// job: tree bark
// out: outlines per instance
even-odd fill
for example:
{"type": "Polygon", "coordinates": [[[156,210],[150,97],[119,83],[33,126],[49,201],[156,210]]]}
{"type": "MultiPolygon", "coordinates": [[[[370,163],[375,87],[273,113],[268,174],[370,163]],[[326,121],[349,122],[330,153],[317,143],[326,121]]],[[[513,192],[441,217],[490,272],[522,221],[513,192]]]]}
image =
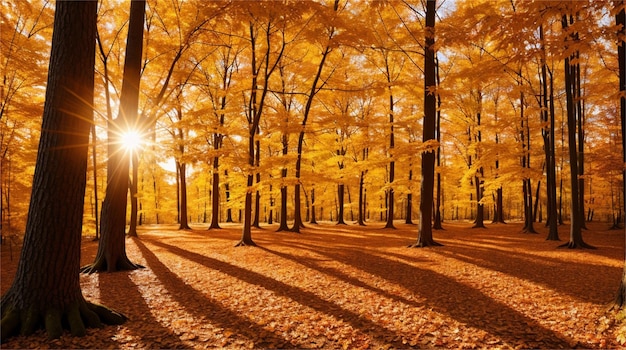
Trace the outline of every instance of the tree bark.
{"type": "Polygon", "coordinates": [[[345,189],[345,185],[343,184],[339,184],[337,185],[338,205],[338,209],[337,224],[340,225],[345,225],[346,223],[344,219],[345,189]]]}
{"type": "Polygon", "coordinates": [[[549,231],[546,240],[560,240],[558,233],[556,185],[556,168],[554,148],[555,141],[554,132],[555,132],[554,115],[553,83],[552,74],[550,74],[550,90],[548,90],[548,69],[545,54],[544,35],[543,26],[538,27],[540,31],[541,49],[542,54],[541,59],[541,73],[542,105],[543,109],[542,114],[542,122],[549,125],[542,129],[544,144],[546,171],[547,210],[548,211],[547,224],[549,231]]]}
{"type": "MultiPolygon", "coordinates": [[[[318,83],[320,79],[326,60],[332,49],[330,44],[325,47],[315,76],[312,83],[311,89],[308,95],[303,114],[303,119],[301,125],[301,129],[299,134],[297,150],[297,157],[295,171],[295,176],[298,182],[300,181],[302,155],[305,132],[307,121],[313,102],[315,96],[319,90],[318,83]]],[[[299,233],[304,226],[301,215],[300,183],[297,183],[294,188],[294,222],[291,231],[297,233],[299,233]]],[[[335,34],[334,28],[330,28],[328,40],[331,40],[335,34]]],[[[333,10],[334,8],[335,13],[338,9],[339,0],[335,0],[333,10]]]]}
{"type": "MultiPolygon", "coordinates": [[[[620,114],[622,141],[622,153],[624,164],[626,164],[626,14],[625,10],[626,2],[622,1],[613,1],[616,9],[622,8],[616,14],[616,25],[622,27],[618,33],[618,50],[619,72],[619,89],[621,93],[620,104],[620,114]]],[[[620,284],[614,303],[616,308],[622,309],[626,303],[626,259],[625,259],[623,272],[620,284]]],[[[622,198],[625,209],[626,207],[626,185],[622,186],[622,198]]],[[[623,184],[626,184],[626,167],[622,172],[623,184]]]]}
{"type": "Polygon", "coordinates": [[[187,194],[186,171],[186,163],[182,162],[177,162],[179,176],[180,196],[180,219],[179,230],[187,230],[191,229],[188,222],[188,205],[187,194]]]}
{"type": "Polygon", "coordinates": [[[131,1],[130,15],[122,89],[120,99],[120,108],[118,118],[109,121],[109,143],[108,180],[105,198],[102,206],[101,223],[101,238],[98,246],[98,250],[94,263],[84,267],[80,270],[87,273],[103,271],[131,270],[143,267],[131,262],[126,255],[125,240],[127,197],[129,185],[129,165],[132,151],[123,149],[121,140],[124,133],[131,130],[142,133],[137,116],[143,42],[143,31],[146,0],[141,0],[131,1]]]}
{"type": "MultiPolygon", "coordinates": [[[[578,165],[579,160],[577,152],[576,129],[577,125],[576,118],[576,105],[574,99],[576,84],[576,77],[575,68],[571,61],[572,56],[565,58],[564,62],[565,78],[565,88],[566,96],[568,137],[571,193],[570,232],[570,237],[569,242],[562,245],[561,247],[566,247],[571,249],[578,248],[595,248],[584,242],[581,231],[582,227],[582,223],[584,213],[580,212],[581,207],[578,202],[579,196],[579,169],[578,165]]],[[[567,15],[563,15],[562,20],[563,29],[568,29],[568,20],[567,15]]],[[[568,43],[571,39],[569,36],[566,42],[566,49],[568,43]]]]}
{"type": "Polygon", "coordinates": [[[129,237],[137,237],[138,211],[138,164],[139,158],[137,152],[133,152],[131,166],[132,178],[129,182],[130,200],[131,203],[130,218],[128,234],[129,237]]]}
{"type": "MultiPolygon", "coordinates": [[[[434,88],[436,88],[434,51],[435,39],[435,22],[436,0],[427,0],[426,5],[426,24],[424,54],[425,55],[424,68],[424,101],[423,142],[427,142],[435,139],[436,99],[434,88]]],[[[441,246],[441,244],[435,241],[432,236],[432,220],[434,181],[435,150],[427,150],[422,153],[422,178],[421,187],[420,210],[417,242],[409,247],[441,246]]]]}
{"type": "Polygon", "coordinates": [[[127,320],[124,316],[106,308],[86,301],[82,295],[79,277],[81,235],[87,172],[89,134],[93,119],[94,75],[97,1],[57,1],[47,86],[39,147],[33,182],[33,187],[22,252],[13,283],[1,301],[2,320],[0,324],[2,341],[18,333],[30,335],[43,324],[50,339],[60,337],[64,327],[69,328],[73,336],[84,336],[86,327],[99,327],[101,322],[119,324],[127,320]]]}

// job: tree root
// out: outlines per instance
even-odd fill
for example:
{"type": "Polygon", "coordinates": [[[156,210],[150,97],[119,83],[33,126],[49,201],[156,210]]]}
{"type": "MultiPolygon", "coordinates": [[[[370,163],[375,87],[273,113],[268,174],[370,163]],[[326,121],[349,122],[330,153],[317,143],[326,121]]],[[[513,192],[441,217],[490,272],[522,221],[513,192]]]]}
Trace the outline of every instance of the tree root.
{"type": "Polygon", "coordinates": [[[408,246],[406,247],[411,248],[416,248],[433,247],[442,246],[444,245],[433,240],[419,240],[419,241],[415,243],[408,246]]]}
{"type": "Polygon", "coordinates": [[[581,240],[580,242],[572,241],[570,241],[557,247],[558,248],[578,249],[597,249],[596,247],[588,244],[581,240]]]}
{"type": "Polygon", "coordinates": [[[2,318],[0,326],[1,330],[1,341],[3,342],[10,337],[18,334],[26,336],[33,334],[36,330],[43,327],[45,329],[49,339],[57,339],[62,335],[64,327],[68,329],[73,336],[85,336],[87,328],[101,328],[103,323],[109,325],[119,325],[124,323],[128,318],[120,313],[104,306],[86,301],[82,299],[71,304],[64,310],[54,307],[50,307],[43,311],[38,311],[33,307],[23,310],[19,310],[8,305],[2,305],[2,318]]]}
{"type": "Polygon", "coordinates": [[[246,240],[242,239],[234,246],[237,247],[246,247],[244,246],[256,247],[257,245],[254,241],[250,239],[246,240]]]}
{"type": "Polygon", "coordinates": [[[108,264],[107,259],[102,256],[97,257],[95,262],[91,264],[81,267],[80,270],[81,273],[90,274],[98,272],[109,272],[126,271],[130,271],[138,269],[145,268],[144,266],[132,262],[125,256],[117,259],[116,263],[112,264],[108,264]]]}

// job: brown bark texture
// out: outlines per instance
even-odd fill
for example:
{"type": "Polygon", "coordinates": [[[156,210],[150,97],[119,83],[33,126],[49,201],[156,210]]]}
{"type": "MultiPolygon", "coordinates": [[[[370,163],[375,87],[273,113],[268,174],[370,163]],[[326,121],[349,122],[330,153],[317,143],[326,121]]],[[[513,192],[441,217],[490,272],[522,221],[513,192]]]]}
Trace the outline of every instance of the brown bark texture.
{"type": "Polygon", "coordinates": [[[49,338],[58,338],[66,325],[73,335],[84,335],[86,327],[100,326],[101,322],[120,324],[125,320],[124,316],[100,306],[88,302],[83,298],[79,280],[80,248],[88,154],[89,134],[93,118],[94,71],[97,1],[83,1],[77,2],[57,1],[50,64],[39,148],[33,182],[33,188],[22,253],[13,284],[2,298],[1,341],[17,333],[27,335],[44,325],[49,338]]]}

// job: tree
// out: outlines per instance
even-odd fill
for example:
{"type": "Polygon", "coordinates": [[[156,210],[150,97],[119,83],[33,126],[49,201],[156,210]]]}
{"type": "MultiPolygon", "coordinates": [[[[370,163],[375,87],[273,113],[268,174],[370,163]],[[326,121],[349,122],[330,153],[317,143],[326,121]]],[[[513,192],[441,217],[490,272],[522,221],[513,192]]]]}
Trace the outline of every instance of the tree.
{"type": "Polygon", "coordinates": [[[286,43],[283,28],[279,27],[285,22],[276,24],[276,14],[269,10],[267,24],[263,22],[253,14],[249,22],[249,35],[251,54],[250,68],[251,70],[250,95],[247,101],[246,112],[248,127],[247,181],[246,186],[244,216],[244,220],[241,239],[235,246],[256,246],[251,236],[252,218],[253,210],[252,195],[254,180],[254,170],[258,165],[258,160],[256,156],[257,145],[255,140],[258,135],[260,123],[269,87],[269,81],[284,54],[286,43]],[[278,46],[278,52],[273,52],[272,38],[282,33],[282,37],[278,46]],[[259,33],[264,33],[266,41],[264,48],[259,37],[259,33]]]}
{"type": "Polygon", "coordinates": [[[574,19],[572,15],[563,14],[562,19],[562,26],[567,35],[565,43],[566,52],[571,52],[564,60],[565,84],[568,146],[569,150],[570,175],[571,195],[570,241],[561,246],[569,248],[595,248],[584,242],[581,230],[583,225],[584,213],[580,213],[581,207],[579,200],[579,192],[584,189],[580,189],[579,172],[579,166],[578,143],[583,141],[580,139],[576,140],[577,132],[577,119],[581,116],[576,114],[579,110],[575,99],[576,95],[576,91],[579,87],[576,61],[579,53],[574,45],[577,40],[577,33],[569,31],[570,24],[574,24],[574,19]]]}
{"type": "Polygon", "coordinates": [[[546,170],[546,184],[548,204],[548,214],[547,225],[549,229],[547,240],[559,240],[557,224],[556,178],[555,151],[555,125],[554,104],[553,83],[552,74],[550,74],[550,84],[548,84],[548,70],[543,25],[539,25],[539,29],[541,45],[541,94],[540,105],[542,108],[541,119],[544,124],[542,131],[544,146],[546,170]]]}
{"type": "MultiPolygon", "coordinates": [[[[620,112],[620,118],[622,142],[622,157],[626,165],[626,11],[626,4],[623,0],[614,1],[616,16],[616,24],[618,28],[618,32],[617,36],[619,71],[620,112]]],[[[616,307],[623,308],[626,303],[626,259],[625,262],[622,277],[614,303],[616,307]]],[[[622,173],[623,184],[622,193],[623,191],[622,199],[624,202],[624,208],[626,208],[626,168],[622,168],[622,173]]]]}
{"type": "Polygon", "coordinates": [[[109,157],[106,195],[102,205],[101,226],[101,236],[96,257],[93,263],[82,268],[82,272],[89,273],[104,271],[132,270],[143,267],[130,261],[126,254],[125,242],[127,196],[129,185],[129,169],[132,153],[137,151],[127,144],[129,137],[135,138],[142,133],[137,116],[143,40],[143,29],[146,0],[133,0],[130,7],[130,15],[122,89],[121,93],[119,115],[115,120],[110,120],[108,127],[108,145],[109,157]]]}
{"type": "Polygon", "coordinates": [[[2,44],[0,51],[0,227],[4,235],[24,228],[31,186],[32,172],[32,165],[35,161],[37,144],[41,119],[33,116],[42,116],[48,56],[50,51],[49,40],[41,40],[50,37],[54,11],[48,2],[41,3],[25,2],[3,2],[0,24],[0,40],[2,44]]]}
{"type": "MultiPolygon", "coordinates": [[[[294,189],[294,222],[291,231],[299,233],[301,228],[304,226],[301,214],[301,185],[300,181],[303,150],[306,126],[316,94],[318,93],[325,84],[322,75],[326,61],[336,44],[332,42],[337,34],[337,28],[332,24],[326,29],[327,35],[325,45],[321,51],[321,55],[317,69],[312,82],[310,91],[306,95],[306,100],[302,118],[301,127],[298,137],[297,151],[297,155],[295,167],[295,176],[297,180],[294,189]],[[320,85],[320,78],[322,81],[320,85]]],[[[337,13],[339,5],[339,0],[334,0],[333,5],[333,11],[337,13]]]]}
{"type": "Polygon", "coordinates": [[[435,22],[436,0],[427,0],[426,5],[426,10],[424,58],[424,110],[423,133],[422,140],[427,147],[421,154],[422,177],[419,213],[418,233],[417,242],[409,247],[441,246],[441,244],[435,241],[432,236],[432,220],[434,185],[435,149],[437,146],[432,142],[435,142],[436,116],[436,83],[435,60],[435,22]]]}
{"type": "Polygon", "coordinates": [[[50,338],[59,338],[65,324],[74,336],[85,335],[85,327],[98,327],[102,322],[121,325],[126,319],[123,315],[99,305],[87,302],[82,295],[79,278],[80,248],[86,178],[89,135],[93,118],[95,47],[97,8],[97,1],[57,1],[56,6],[48,80],[39,147],[33,184],[33,189],[22,253],[13,284],[2,298],[1,305],[2,312],[1,331],[2,341],[17,333],[29,335],[43,324],[50,338]]]}

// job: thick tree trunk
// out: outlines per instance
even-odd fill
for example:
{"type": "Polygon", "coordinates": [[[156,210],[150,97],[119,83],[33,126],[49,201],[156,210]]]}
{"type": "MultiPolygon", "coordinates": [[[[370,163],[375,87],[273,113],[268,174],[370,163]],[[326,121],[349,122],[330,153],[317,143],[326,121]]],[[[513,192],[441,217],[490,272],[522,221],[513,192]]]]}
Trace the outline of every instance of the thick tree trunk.
{"type": "MultiPolygon", "coordinates": [[[[436,0],[427,0],[426,5],[426,25],[424,55],[425,55],[424,68],[425,81],[424,92],[424,103],[423,142],[427,142],[435,139],[436,97],[432,89],[436,87],[434,51],[435,37],[434,28],[435,24],[436,0]]],[[[409,247],[441,246],[441,244],[435,241],[432,236],[432,215],[434,184],[435,150],[430,150],[422,153],[422,178],[421,187],[420,210],[417,242],[409,247]]]]}
{"type": "Polygon", "coordinates": [[[57,1],[49,71],[39,148],[33,182],[33,187],[22,252],[13,283],[1,301],[1,341],[17,333],[28,335],[44,325],[50,339],[61,337],[63,327],[69,328],[72,335],[84,336],[86,327],[98,327],[102,322],[120,324],[127,319],[122,315],[86,301],[82,295],[79,278],[80,250],[84,200],[86,184],[89,133],[93,119],[93,100],[97,1],[57,1]]]}

